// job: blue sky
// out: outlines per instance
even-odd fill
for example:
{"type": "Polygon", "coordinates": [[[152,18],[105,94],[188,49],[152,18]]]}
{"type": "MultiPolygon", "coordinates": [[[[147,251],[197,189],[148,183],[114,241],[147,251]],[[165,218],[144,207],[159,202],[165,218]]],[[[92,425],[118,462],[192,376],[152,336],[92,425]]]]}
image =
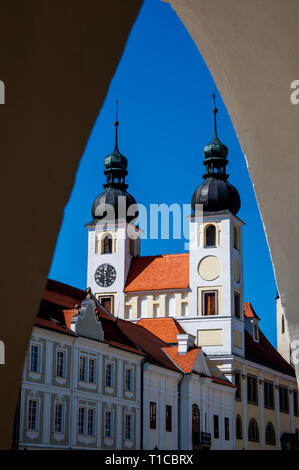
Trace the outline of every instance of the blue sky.
{"type": "MultiPolygon", "coordinates": [[[[196,187],[201,183],[204,170],[202,154],[203,148],[213,138],[212,91],[216,88],[218,113],[218,136],[229,148],[228,161],[229,181],[237,187],[240,193],[242,206],[238,215],[246,224],[244,228],[244,265],[245,301],[250,301],[261,319],[260,326],[273,344],[276,345],[275,281],[269,252],[253,188],[242,151],[227,111],[217,90],[212,77],[199,52],[185,28],[169,5],[158,0],[146,0],[132,30],[123,55],[105,101],[92,130],[79,166],[72,194],[64,212],[64,218],[57,242],[49,277],[83,289],[86,289],[87,261],[87,230],[84,226],[91,218],[90,211],[94,199],[103,189],[102,185],[105,181],[103,160],[114,148],[114,132],[115,100],[119,99],[119,149],[129,160],[127,182],[129,186],[128,190],[138,202],[148,207],[150,203],[188,204],[196,187]]],[[[184,240],[158,240],[142,240],[142,255],[184,252],[184,240]]]]}

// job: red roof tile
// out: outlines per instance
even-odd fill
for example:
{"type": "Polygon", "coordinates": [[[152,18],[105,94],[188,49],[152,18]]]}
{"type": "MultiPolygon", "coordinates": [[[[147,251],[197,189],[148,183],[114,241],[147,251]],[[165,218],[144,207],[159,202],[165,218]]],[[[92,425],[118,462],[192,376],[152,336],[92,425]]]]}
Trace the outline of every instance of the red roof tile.
{"type": "Polygon", "coordinates": [[[40,318],[36,318],[34,322],[35,326],[44,328],[56,331],[62,333],[70,335],[74,335],[73,331],[71,330],[67,327],[53,320],[42,319],[40,318]]]}
{"type": "Polygon", "coordinates": [[[141,326],[137,324],[132,323],[126,320],[118,319],[117,320],[117,325],[122,331],[130,340],[141,348],[149,357],[150,362],[163,367],[177,371],[180,371],[175,365],[166,355],[163,350],[163,348],[169,345],[154,335],[149,331],[141,326]]]}
{"type": "Polygon", "coordinates": [[[138,257],[133,258],[124,291],[127,292],[156,290],[175,289],[183,289],[188,287],[189,281],[189,254],[181,253],[183,254],[176,254],[152,256],[138,257]]]}
{"type": "Polygon", "coordinates": [[[163,350],[175,363],[176,365],[186,373],[191,373],[196,359],[200,350],[201,349],[197,347],[189,348],[189,350],[184,354],[178,354],[178,348],[177,346],[173,346],[171,347],[164,347],[163,350]]]}
{"type": "Polygon", "coordinates": [[[229,386],[233,388],[237,388],[238,387],[229,381],[228,380],[216,377],[213,377],[212,380],[212,382],[217,383],[221,385],[224,385],[229,386]]]}
{"type": "Polygon", "coordinates": [[[47,283],[46,288],[43,295],[43,299],[66,308],[74,308],[76,304],[80,303],[86,296],[86,292],[84,291],[63,283],[54,280],[48,279],[47,283]]]}
{"type": "Polygon", "coordinates": [[[260,319],[253,308],[250,302],[245,302],[244,305],[244,314],[246,318],[256,318],[257,320],[261,320],[260,319]]]}
{"type": "Polygon", "coordinates": [[[166,343],[177,343],[177,334],[184,334],[185,332],[181,326],[175,319],[171,317],[166,318],[142,319],[137,322],[137,323],[142,326],[153,334],[160,338],[160,339],[166,343]]]}
{"type": "Polygon", "coordinates": [[[288,375],[295,376],[295,372],[293,368],[279,353],[274,347],[267,339],[259,329],[259,342],[255,342],[249,333],[245,330],[245,358],[252,361],[268,367],[288,375]]]}

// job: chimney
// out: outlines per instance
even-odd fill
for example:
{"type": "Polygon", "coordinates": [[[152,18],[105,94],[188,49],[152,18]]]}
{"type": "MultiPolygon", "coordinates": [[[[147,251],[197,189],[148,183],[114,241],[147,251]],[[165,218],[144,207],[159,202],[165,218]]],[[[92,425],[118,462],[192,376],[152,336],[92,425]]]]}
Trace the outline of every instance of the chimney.
{"type": "Polygon", "coordinates": [[[177,334],[178,346],[178,354],[182,354],[180,355],[186,354],[189,349],[189,347],[194,345],[195,338],[196,337],[190,334],[185,333],[183,334],[177,334]]]}

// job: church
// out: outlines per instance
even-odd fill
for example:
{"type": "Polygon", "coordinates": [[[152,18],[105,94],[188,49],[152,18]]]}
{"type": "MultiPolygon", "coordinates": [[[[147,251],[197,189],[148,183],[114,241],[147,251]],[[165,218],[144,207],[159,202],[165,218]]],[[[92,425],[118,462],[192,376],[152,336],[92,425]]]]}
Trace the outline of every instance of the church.
{"type": "Polygon", "coordinates": [[[228,147],[219,140],[217,127],[217,107],[213,108],[214,120],[214,138],[204,149],[204,178],[191,197],[192,212],[189,216],[189,252],[155,256],[141,256],[141,229],[135,224],[138,214],[138,206],[126,183],[128,160],[118,149],[118,121],[115,122],[115,149],[104,160],[106,180],[103,191],[95,200],[92,207],[92,220],[86,225],[88,238],[87,293],[49,279],[42,301],[25,364],[20,404],[17,437],[19,448],[176,449],[294,449],[299,447],[298,388],[294,369],[270,343],[259,328],[259,317],[251,303],[244,302],[242,234],[244,223],[238,216],[241,204],[239,192],[228,180],[228,147]]]}

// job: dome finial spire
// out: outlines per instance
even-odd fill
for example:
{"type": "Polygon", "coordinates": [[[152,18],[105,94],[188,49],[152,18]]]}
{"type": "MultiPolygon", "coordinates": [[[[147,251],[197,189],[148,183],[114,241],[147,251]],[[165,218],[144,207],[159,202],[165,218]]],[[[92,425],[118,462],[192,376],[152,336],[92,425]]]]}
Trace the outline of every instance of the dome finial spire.
{"type": "Polygon", "coordinates": [[[216,101],[215,88],[214,91],[212,94],[212,95],[214,102],[214,106],[213,110],[214,116],[214,124],[215,132],[215,136],[217,136],[217,117],[216,117],[218,110],[216,106],[216,101]]]}
{"type": "Polygon", "coordinates": [[[118,118],[118,105],[119,101],[117,99],[116,101],[116,118],[114,123],[115,127],[115,150],[118,150],[118,127],[119,123],[118,118]]]}

